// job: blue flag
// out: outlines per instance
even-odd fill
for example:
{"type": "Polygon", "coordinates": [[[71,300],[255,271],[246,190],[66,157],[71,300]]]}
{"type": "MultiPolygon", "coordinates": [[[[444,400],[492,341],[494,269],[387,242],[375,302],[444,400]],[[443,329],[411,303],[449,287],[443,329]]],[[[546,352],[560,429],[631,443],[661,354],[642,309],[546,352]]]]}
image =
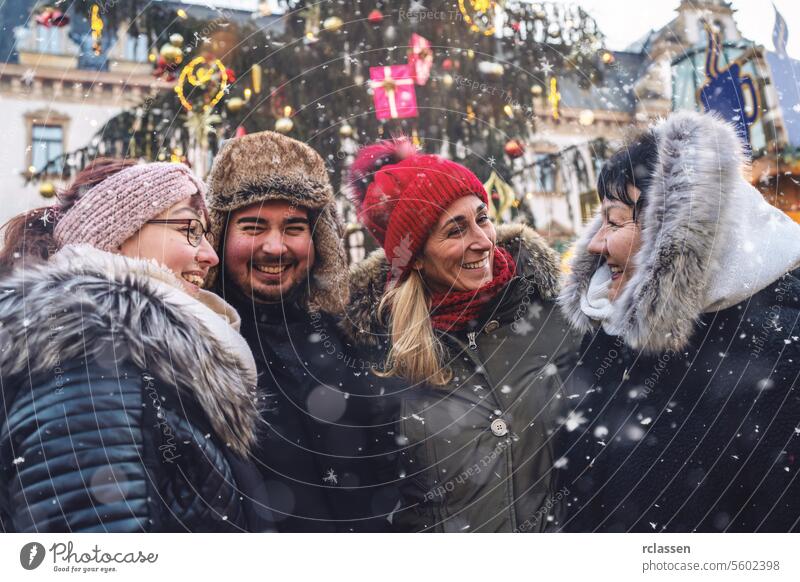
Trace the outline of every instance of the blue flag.
{"type": "Polygon", "coordinates": [[[788,30],[786,22],[774,4],[773,5],[775,12],[775,22],[772,36],[775,52],[780,55],[786,55],[786,47],[788,36],[788,30]]]}

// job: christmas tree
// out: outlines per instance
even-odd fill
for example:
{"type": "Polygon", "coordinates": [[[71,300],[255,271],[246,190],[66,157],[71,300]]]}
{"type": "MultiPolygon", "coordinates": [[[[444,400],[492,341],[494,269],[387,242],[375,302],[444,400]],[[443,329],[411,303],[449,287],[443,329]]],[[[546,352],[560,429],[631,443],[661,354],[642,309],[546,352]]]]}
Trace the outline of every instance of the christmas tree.
{"type": "MultiPolygon", "coordinates": [[[[537,125],[532,98],[545,94],[557,117],[557,75],[575,73],[586,85],[602,80],[602,37],[593,20],[579,8],[517,0],[503,2],[479,1],[384,2],[374,1],[280,1],[280,13],[242,22],[223,13],[209,21],[192,17],[178,5],[151,5],[129,1],[107,6],[103,18],[129,18],[130,26],[150,36],[154,74],[175,83],[175,92],[166,93],[112,119],[98,133],[93,144],[70,155],[82,158],[58,165],[68,173],[80,169],[85,159],[99,154],[189,161],[200,175],[204,174],[222,139],[266,129],[280,131],[311,145],[328,161],[334,186],[341,189],[343,173],[360,145],[397,134],[409,135],[425,151],[442,154],[468,166],[486,182],[498,211],[523,209],[506,187],[537,125]]],[[[93,3],[84,5],[91,16],[93,3]]]]}

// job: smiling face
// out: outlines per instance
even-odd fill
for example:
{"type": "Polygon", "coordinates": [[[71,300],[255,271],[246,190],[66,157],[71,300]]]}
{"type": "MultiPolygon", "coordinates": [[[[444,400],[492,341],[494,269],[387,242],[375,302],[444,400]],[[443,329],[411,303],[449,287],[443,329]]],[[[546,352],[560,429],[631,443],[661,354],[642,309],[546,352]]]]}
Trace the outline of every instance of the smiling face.
{"type": "Polygon", "coordinates": [[[469,195],[454,201],[442,214],[432,231],[423,249],[422,255],[415,260],[414,268],[420,272],[427,286],[434,292],[473,291],[492,280],[493,272],[494,247],[496,242],[496,232],[489,217],[486,204],[475,196],[469,195]]]}
{"type": "Polygon", "coordinates": [[[225,275],[242,293],[256,301],[269,303],[281,301],[306,280],[315,261],[315,252],[308,210],[285,201],[274,200],[251,205],[233,212],[229,218],[224,249],[224,261],[225,275]]]}
{"type": "MultiPolygon", "coordinates": [[[[634,271],[632,260],[641,245],[641,229],[634,216],[634,207],[615,199],[604,198],[601,209],[603,220],[602,226],[592,239],[587,247],[589,252],[603,257],[612,272],[612,279],[609,289],[608,297],[610,301],[614,301],[632,276],[634,271]]],[[[635,203],[639,200],[640,191],[628,183],[627,188],[628,197],[635,203]]]]}
{"type": "MultiPolygon", "coordinates": [[[[217,255],[207,239],[203,236],[198,247],[191,245],[187,238],[188,224],[153,224],[147,223],[140,230],[121,245],[119,250],[122,255],[133,258],[154,259],[171,270],[181,281],[185,290],[193,296],[197,295],[209,270],[219,262],[217,255]]],[[[199,219],[207,229],[207,219],[202,209],[201,200],[196,195],[187,197],[152,219],[199,219]]]]}

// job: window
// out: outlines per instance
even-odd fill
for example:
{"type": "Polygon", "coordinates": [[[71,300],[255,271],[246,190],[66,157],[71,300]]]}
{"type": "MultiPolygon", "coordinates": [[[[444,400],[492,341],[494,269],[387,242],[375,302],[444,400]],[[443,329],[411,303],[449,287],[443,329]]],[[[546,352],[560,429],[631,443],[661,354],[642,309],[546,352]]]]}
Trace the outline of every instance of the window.
{"type": "Polygon", "coordinates": [[[33,33],[36,39],[36,45],[35,49],[37,52],[53,54],[60,54],[64,52],[64,34],[61,28],[57,27],[46,28],[39,25],[33,33]]]}
{"type": "MultiPolygon", "coordinates": [[[[60,125],[43,125],[35,124],[32,126],[31,153],[31,165],[38,171],[44,168],[47,163],[63,154],[63,127],[60,125]]],[[[57,164],[49,169],[53,173],[59,173],[63,170],[60,159],[57,164]]]]}
{"type": "Polygon", "coordinates": [[[555,162],[552,156],[548,154],[544,154],[536,157],[536,161],[533,167],[534,181],[534,190],[538,192],[555,192],[556,186],[555,181],[556,167],[555,162]]]}
{"type": "Polygon", "coordinates": [[[141,62],[146,62],[148,59],[148,40],[146,34],[141,34],[137,36],[126,36],[125,41],[125,59],[130,61],[141,62]]]}

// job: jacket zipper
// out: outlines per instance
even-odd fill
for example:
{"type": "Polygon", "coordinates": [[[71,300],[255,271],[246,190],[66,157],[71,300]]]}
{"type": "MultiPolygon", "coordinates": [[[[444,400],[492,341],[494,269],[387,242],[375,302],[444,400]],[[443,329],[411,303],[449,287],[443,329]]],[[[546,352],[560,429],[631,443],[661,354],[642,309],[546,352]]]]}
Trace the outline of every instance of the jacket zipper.
{"type": "Polygon", "coordinates": [[[473,331],[474,332],[469,332],[468,331],[467,336],[469,343],[469,349],[473,350],[477,350],[477,346],[476,339],[477,332],[473,331]]]}

